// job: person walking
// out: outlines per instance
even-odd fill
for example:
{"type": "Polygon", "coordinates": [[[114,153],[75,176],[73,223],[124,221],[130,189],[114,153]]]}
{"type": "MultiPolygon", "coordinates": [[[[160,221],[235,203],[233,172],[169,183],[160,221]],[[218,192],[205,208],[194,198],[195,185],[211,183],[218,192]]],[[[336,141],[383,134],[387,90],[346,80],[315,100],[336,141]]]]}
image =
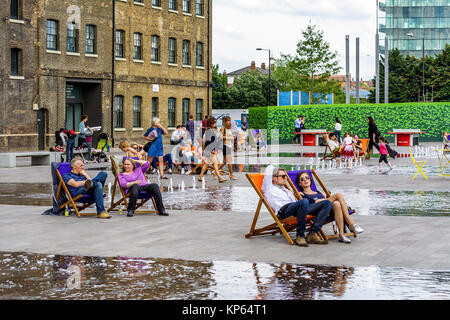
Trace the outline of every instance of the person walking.
{"type": "Polygon", "coordinates": [[[227,165],[230,175],[230,179],[237,180],[236,176],[233,174],[232,161],[232,146],[234,142],[234,135],[232,134],[231,127],[232,126],[231,119],[228,115],[222,118],[223,125],[220,131],[220,135],[223,141],[223,162],[219,168],[219,171],[223,166],[227,165]]]}
{"type": "Polygon", "coordinates": [[[218,179],[219,183],[226,181],[220,173],[218,166],[218,160],[217,155],[220,151],[218,140],[219,142],[219,133],[217,129],[217,121],[215,117],[209,117],[207,123],[207,130],[206,130],[203,138],[204,142],[203,154],[206,159],[202,167],[201,172],[197,180],[201,182],[204,175],[208,169],[210,165],[212,165],[214,172],[218,179]]]}
{"type": "Polygon", "coordinates": [[[379,152],[379,148],[378,144],[380,135],[381,135],[379,130],[376,125],[373,118],[370,115],[368,118],[367,116],[368,128],[369,141],[368,148],[368,153],[366,157],[370,157],[370,154],[374,153],[373,152],[373,146],[375,146],[379,152]]]}
{"type": "Polygon", "coordinates": [[[154,141],[151,145],[148,150],[148,160],[151,164],[153,158],[158,158],[159,163],[160,179],[168,179],[164,174],[164,165],[163,161],[164,151],[162,137],[162,135],[166,135],[168,133],[166,129],[161,125],[159,118],[155,117],[152,121],[151,127],[148,129],[144,135],[144,139],[148,141],[154,141]]]}
{"type": "Polygon", "coordinates": [[[81,121],[79,125],[79,131],[78,144],[77,148],[80,148],[86,140],[86,128],[89,128],[89,126],[86,126],[86,122],[88,121],[88,117],[86,114],[82,114],[81,117],[81,121]]]}
{"type": "Polygon", "coordinates": [[[192,144],[194,143],[195,131],[195,124],[193,115],[190,114],[188,117],[189,120],[185,123],[186,131],[190,134],[190,138],[192,142],[192,144]]]}
{"type": "Polygon", "coordinates": [[[336,136],[337,140],[339,144],[342,142],[341,137],[342,124],[341,123],[337,117],[335,119],[335,128],[334,132],[336,136]]]}
{"type": "Polygon", "coordinates": [[[393,169],[391,164],[387,159],[388,151],[386,145],[387,142],[386,141],[384,137],[380,137],[379,140],[379,149],[380,153],[379,164],[378,170],[381,171],[383,160],[389,167],[391,171],[393,169]]]}
{"type": "Polygon", "coordinates": [[[296,134],[295,135],[292,141],[294,144],[296,140],[300,145],[301,135],[302,134],[298,134],[301,132],[302,126],[302,115],[299,115],[297,119],[295,121],[294,126],[295,126],[294,130],[296,134]]]}

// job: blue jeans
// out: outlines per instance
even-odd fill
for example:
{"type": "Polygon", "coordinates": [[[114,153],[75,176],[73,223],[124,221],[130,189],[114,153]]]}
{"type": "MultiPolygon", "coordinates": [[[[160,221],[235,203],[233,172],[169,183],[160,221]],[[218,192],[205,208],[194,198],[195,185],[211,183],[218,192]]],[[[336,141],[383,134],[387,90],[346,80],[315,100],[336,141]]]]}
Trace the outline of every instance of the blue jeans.
{"type": "Polygon", "coordinates": [[[74,155],[74,153],[75,139],[73,138],[71,139],[67,139],[66,152],[66,162],[70,162],[72,159],[74,155]]]}
{"type": "Polygon", "coordinates": [[[309,207],[309,201],[306,199],[302,199],[295,202],[288,204],[286,208],[279,213],[280,219],[284,219],[291,216],[295,216],[297,219],[297,225],[296,232],[297,230],[297,235],[301,237],[305,237],[306,227],[306,217],[309,207]]]}
{"type": "Polygon", "coordinates": [[[319,232],[328,216],[332,208],[332,203],[328,200],[324,200],[322,201],[317,203],[309,204],[309,208],[307,212],[307,215],[312,215],[316,216],[316,217],[312,226],[311,225],[310,233],[315,233],[319,232]]]}
{"type": "Polygon", "coordinates": [[[86,191],[82,188],[80,188],[71,196],[74,197],[80,194],[89,195],[94,195],[97,212],[99,214],[104,211],[105,211],[104,204],[103,189],[107,177],[107,173],[105,171],[101,171],[96,177],[92,179],[92,186],[86,191]]]}
{"type": "MultiPolygon", "coordinates": [[[[170,153],[163,156],[163,162],[168,162],[168,168],[171,169],[172,169],[173,165],[172,156],[170,153]]],[[[151,164],[153,168],[157,168],[156,163],[158,162],[158,158],[154,157],[151,164]]]]}

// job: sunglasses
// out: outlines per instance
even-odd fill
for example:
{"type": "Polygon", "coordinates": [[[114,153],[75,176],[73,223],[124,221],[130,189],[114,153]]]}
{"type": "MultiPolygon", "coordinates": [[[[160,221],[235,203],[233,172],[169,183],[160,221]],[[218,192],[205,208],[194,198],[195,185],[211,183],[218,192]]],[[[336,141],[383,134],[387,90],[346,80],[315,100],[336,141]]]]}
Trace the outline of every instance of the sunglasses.
{"type": "Polygon", "coordinates": [[[302,182],[308,180],[310,180],[310,178],[311,177],[308,176],[300,178],[300,182],[301,180],[302,182]]]}
{"type": "Polygon", "coordinates": [[[283,177],[281,178],[285,179],[287,175],[276,175],[276,177],[283,177]]]}

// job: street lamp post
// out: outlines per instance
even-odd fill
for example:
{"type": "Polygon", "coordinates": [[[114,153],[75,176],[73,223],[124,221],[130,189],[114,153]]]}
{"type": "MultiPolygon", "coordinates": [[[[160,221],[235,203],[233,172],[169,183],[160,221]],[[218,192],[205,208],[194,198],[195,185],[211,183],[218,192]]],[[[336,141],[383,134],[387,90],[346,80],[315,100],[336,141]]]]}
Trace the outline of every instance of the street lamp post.
{"type": "Polygon", "coordinates": [[[270,52],[269,53],[269,66],[268,64],[269,71],[269,75],[268,92],[268,96],[267,100],[268,102],[268,106],[270,106],[270,102],[271,86],[271,53],[270,49],[257,48],[256,50],[261,51],[261,50],[270,52]]]}
{"type": "MultiPolygon", "coordinates": [[[[425,103],[425,96],[424,79],[424,37],[422,37],[422,90],[423,100],[425,103]]],[[[411,38],[419,39],[421,38],[416,38],[413,33],[407,33],[407,36],[411,38]]]]}

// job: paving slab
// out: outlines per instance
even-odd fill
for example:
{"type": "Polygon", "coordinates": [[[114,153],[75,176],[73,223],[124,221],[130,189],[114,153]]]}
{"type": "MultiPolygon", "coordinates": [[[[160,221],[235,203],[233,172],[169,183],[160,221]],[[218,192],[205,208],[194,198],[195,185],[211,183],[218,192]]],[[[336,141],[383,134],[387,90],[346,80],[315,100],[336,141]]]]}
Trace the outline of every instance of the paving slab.
{"type": "MultiPolygon", "coordinates": [[[[450,249],[448,238],[440,236],[450,234],[449,217],[434,217],[354,216],[354,220],[366,230],[356,238],[352,238],[352,244],[343,244],[331,239],[328,245],[311,245],[307,248],[289,245],[283,236],[260,236],[247,239],[243,236],[248,232],[253,216],[252,212],[246,213],[172,210],[167,218],[150,214],[140,215],[130,218],[125,215],[113,214],[113,219],[103,220],[91,217],[42,216],[42,207],[0,205],[0,251],[15,252],[112,257],[121,256],[145,258],[168,258],[199,261],[241,261],[275,263],[316,264],[338,266],[380,266],[443,270],[450,270],[450,249]]],[[[269,223],[271,219],[268,215],[261,215],[260,224],[269,223]]],[[[329,225],[324,228],[327,233],[333,232],[329,225]]]]}

